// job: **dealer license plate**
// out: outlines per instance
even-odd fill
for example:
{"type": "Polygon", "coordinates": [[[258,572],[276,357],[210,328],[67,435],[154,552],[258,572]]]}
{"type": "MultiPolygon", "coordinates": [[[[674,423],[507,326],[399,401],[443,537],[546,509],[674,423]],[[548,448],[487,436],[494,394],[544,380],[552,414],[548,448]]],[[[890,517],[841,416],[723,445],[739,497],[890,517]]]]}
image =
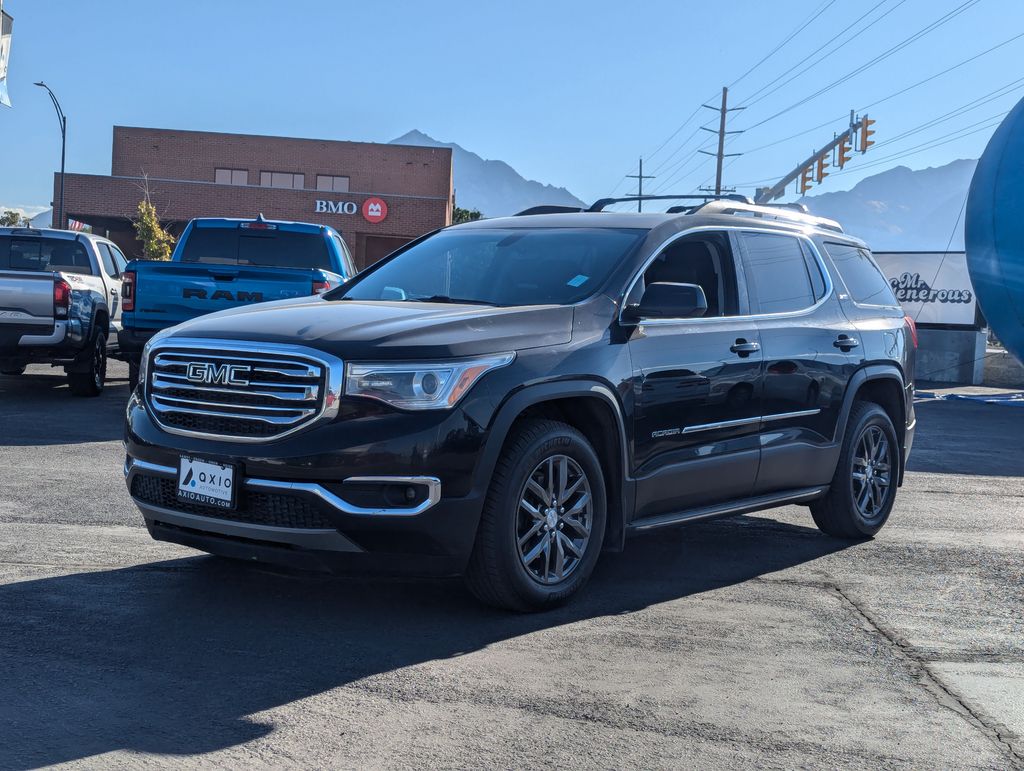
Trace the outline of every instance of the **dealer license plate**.
{"type": "Polygon", "coordinates": [[[189,502],[231,510],[235,505],[235,470],[233,466],[194,458],[181,455],[178,475],[177,498],[189,502]]]}

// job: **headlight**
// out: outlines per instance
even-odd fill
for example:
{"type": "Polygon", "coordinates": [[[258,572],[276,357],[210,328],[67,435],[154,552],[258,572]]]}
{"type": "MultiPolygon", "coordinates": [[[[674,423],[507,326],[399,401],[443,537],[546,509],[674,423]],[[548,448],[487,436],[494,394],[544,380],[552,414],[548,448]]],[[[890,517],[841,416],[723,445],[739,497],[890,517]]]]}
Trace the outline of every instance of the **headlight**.
{"type": "Polygon", "coordinates": [[[514,352],[476,358],[434,362],[414,362],[350,363],[346,365],[346,395],[376,399],[398,408],[411,410],[450,409],[462,398],[481,376],[490,370],[508,365],[514,358],[514,352]]]}
{"type": "Polygon", "coordinates": [[[138,380],[139,384],[142,388],[142,393],[145,393],[145,387],[147,380],[148,366],[148,362],[153,340],[152,338],[144,346],[141,355],[139,366],[138,380]]]}

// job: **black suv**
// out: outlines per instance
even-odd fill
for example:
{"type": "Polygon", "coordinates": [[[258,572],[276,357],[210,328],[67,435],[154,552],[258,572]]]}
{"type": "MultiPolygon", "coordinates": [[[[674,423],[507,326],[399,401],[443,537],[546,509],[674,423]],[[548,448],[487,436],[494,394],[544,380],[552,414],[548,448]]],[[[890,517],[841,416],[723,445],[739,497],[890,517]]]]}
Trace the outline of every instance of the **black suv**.
{"type": "Polygon", "coordinates": [[[622,550],[627,536],[671,525],[797,503],[809,506],[818,528],[833,536],[860,540],[876,534],[890,515],[914,434],[913,377],[916,334],[866,247],[834,223],[792,209],[719,199],[655,214],[602,212],[605,200],[584,211],[539,211],[445,228],[412,242],[332,292],[211,314],[172,328],[146,345],[138,389],[127,408],[125,475],[152,536],[229,557],[335,570],[464,574],[471,591],[487,603],[519,610],[546,608],[571,596],[587,581],[602,550],[622,550]]]}

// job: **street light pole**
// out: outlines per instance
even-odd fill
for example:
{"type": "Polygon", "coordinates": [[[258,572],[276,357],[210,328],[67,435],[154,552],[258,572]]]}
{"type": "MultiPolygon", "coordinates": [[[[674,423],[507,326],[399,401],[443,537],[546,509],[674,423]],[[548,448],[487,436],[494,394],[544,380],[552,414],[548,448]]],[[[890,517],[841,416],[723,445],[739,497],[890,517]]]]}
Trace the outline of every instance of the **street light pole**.
{"type": "Polygon", "coordinates": [[[64,211],[65,164],[66,152],[66,131],[67,123],[66,116],[61,107],[59,102],[51,89],[42,81],[33,84],[47,90],[57,113],[62,139],[59,199],[58,215],[56,219],[57,227],[61,229],[65,228],[64,211]]]}

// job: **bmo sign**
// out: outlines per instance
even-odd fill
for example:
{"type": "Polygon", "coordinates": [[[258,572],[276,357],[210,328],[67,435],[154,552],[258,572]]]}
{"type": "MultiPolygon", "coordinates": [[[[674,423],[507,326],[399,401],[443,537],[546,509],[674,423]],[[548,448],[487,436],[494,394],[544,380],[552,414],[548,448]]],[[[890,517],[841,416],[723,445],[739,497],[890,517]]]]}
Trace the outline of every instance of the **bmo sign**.
{"type": "Polygon", "coordinates": [[[315,200],[315,212],[353,215],[360,211],[365,220],[374,224],[381,222],[387,217],[388,211],[387,203],[379,197],[372,197],[365,200],[361,207],[356,203],[351,201],[341,201],[315,200]]]}

